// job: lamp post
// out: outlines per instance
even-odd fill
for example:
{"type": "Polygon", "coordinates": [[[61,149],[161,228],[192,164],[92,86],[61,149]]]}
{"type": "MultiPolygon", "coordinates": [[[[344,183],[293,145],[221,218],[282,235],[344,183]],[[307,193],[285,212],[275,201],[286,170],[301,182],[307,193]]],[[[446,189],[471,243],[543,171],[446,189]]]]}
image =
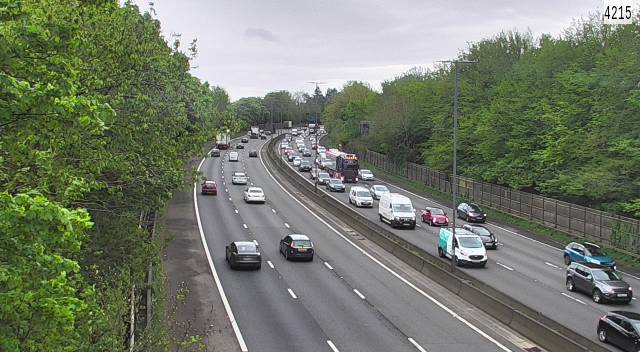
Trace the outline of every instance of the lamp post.
{"type": "Polygon", "coordinates": [[[457,176],[457,150],[458,128],[459,91],[460,79],[460,64],[473,64],[478,62],[476,61],[462,60],[456,60],[452,61],[440,61],[446,63],[453,63],[455,68],[454,102],[453,121],[453,155],[452,176],[451,180],[452,186],[452,237],[452,255],[450,269],[453,273],[456,269],[456,257],[455,250],[458,246],[456,238],[457,198],[458,187],[457,176]]]}
{"type": "MultiPolygon", "coordinates": [[[[316,132],[315,139],[316,137],[315,142],[316,146],[315,151],[315,159],[314,157],[315,170],[314,181],[315,179],[314,185],[315,189],[315,193],[317,193],[318,180],[319,170],[317,162],[318,154],[318,143],[317,134],[316,132]]],[[[315,124],[317,127],[318,117],[317,113],[316,112],[315,119],[315,124]]]]}

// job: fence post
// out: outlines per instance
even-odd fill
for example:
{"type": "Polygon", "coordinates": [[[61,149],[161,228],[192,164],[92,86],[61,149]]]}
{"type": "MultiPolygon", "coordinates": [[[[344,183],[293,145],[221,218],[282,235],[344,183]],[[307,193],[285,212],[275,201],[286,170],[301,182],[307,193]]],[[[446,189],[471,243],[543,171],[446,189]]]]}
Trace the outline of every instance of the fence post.
{"type": "Polygon", "coordinates": [[[555,199],[555,211],[554,224],[554,228],[557,228],[558,210],[558,201],[559,200],[555,199]]]}

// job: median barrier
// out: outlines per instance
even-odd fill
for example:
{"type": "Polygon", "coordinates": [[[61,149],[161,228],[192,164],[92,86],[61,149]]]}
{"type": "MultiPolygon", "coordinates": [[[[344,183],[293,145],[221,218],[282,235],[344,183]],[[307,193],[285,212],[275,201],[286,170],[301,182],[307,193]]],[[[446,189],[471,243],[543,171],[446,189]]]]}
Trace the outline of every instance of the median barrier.
{"type": "Polygon", "coordinates": [[[349,207],[322,192],[314,193],[314,186],[306,181],[277,154],[274,147],[283,136],[279,136],[271,140],[267,145],[267,163],[288,180],[296,189],[305,191],[304,195],[364,236],[423,274],[483,311],[550,351],[565,352],[584,352],[588,351],[599,352],[610,350],[564,326],[534,309],[527,306],[510,296],[459,270],[454,274],[448,271],[450,263],[406,241],[379,224],[364,217],[349,207]]]}

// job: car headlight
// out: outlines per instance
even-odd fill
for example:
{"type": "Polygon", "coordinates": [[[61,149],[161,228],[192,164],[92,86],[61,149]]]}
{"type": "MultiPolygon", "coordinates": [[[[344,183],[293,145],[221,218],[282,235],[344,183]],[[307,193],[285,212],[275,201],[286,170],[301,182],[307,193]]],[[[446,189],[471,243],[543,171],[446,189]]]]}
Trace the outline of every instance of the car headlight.
{"type": "Polygon", "coordinates": [[[396,216],[395,215],[394,220],[399,221],[399,217],[396,216]]]}
{"type": "Polygon", "coordinates": [[[461,255],[466,257],[467,255],[464,251],[460,250],[459,251],[459,252],[461,255]]]}

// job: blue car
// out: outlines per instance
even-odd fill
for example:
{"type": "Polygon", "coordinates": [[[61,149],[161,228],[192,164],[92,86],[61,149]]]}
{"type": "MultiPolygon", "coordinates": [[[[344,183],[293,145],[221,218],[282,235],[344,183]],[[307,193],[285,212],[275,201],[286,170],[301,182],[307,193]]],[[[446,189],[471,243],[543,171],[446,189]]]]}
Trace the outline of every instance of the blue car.
{"type": "Polygon", "coordinates": [[[611,257],[606,255],[598,245],[586,242],[580,243],[572,242],[567,245],[564,250],[564,262],[567,266],[572,262],[593,263],[613,268],[615,271],[616,267],[615,261],[611,257]]]}

